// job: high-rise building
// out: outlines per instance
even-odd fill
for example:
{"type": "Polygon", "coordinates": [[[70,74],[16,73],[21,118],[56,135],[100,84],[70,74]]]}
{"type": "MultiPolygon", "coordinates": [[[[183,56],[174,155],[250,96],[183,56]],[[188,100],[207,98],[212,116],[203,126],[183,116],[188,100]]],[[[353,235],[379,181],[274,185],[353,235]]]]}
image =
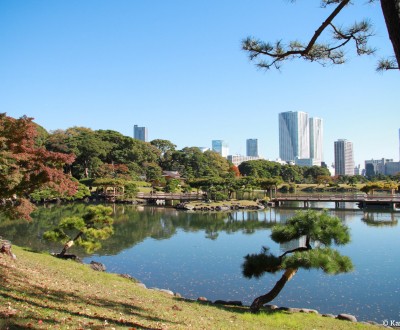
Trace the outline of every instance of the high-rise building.
{"type": "Polygon", "coordinates": [[[310,154],[309,123],[308,114],[304,112],[284,112],[279,114],[279,155],[282,160],[287,161],[293,161],[297,158],[310,158],[310,154]]]}
{"type": "Polygon", "coordinates": [[[386,164],[390,162],[393,162],[393,159],[387,159],[383,158],[381,159],[375,160],[373,159],[369,160],[365,160],[365,174],[367,177],[371,177],[379,174],[386,175],[386,164]]]}
{"type": "Polygon", "coordinates": [[[212,140],[212,150],[218,153],[223,157],[227,157],[229,153],[229,149],[228,145],[225,141],[221,140],[212,140]]]}
{"type": "Polygon", "coordinates": [[[319,163],[323,162],[323,119],[314,117],[309,119],[310,145],[310,158],[314,160],[314,162],[319,163]]]}
{"type": "Polygon", "coordinates": [[[258,157],[258,139],[247,139],[246,142],[246,156],[254,157],[258,157]]]}
{"type": "Polygon", "coordinates": [[[134,125],[134,138],[139,140],[147,142],[148,140],[148,135],[147,128],[145,127],[138,127],[138,125],[134,125]]]}
{"type": "Polygon", "coordinates": [[[353,143],[345,139],[340,139],[334,142],[334,148],[335,170],[335,175],[354,175],[354,160],[353,147],[353,143]]]}

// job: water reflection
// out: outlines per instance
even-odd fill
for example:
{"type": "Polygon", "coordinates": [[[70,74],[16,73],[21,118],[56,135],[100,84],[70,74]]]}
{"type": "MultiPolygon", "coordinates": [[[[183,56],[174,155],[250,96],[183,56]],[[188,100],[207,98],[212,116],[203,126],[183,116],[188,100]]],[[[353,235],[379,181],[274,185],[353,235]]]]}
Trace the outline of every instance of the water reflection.
{"type": "Polygon", "coordinates": [[[392,227],[397,226],[398,222],[398,219],[395,212],[384,213],[364,212],[364,214],[362,218],[362,220],[365,224],[369,226],[380,227],[387,226],[392,227]]]}
{"type": "MultiPolygon", "coordinates": [[[[261,246],[271,247],[271,252],[277,254],[290,246],[280,246],[270,239],[270,229],[274,224],[287,221],[297,209],[274,208],[261,211],[241,211],[229,213],[192,213],[163,208],[126,205],[114,205],[115,233],[110,239],[102,242],[103,248],[94,256],[86,256],[85,263],[94,260],[104,263],[110,272],[127,273],[141,280],[149,287],[166,288],[190,298],[205,296],[210,299],[240,300],[249,305],[254,298],[264,293],[266,288],[272,287],[278,278],[273,275],[265,276],[260,280],[242,278],[241,269],[244,254],[259,252],[261,246]]],[[[398,319],[400,288],[400,227],[398,223],[400,213],[367,213],[355,210],[329,210],[330,214],[337,216],[351,228],[352,243],[338,249],[353,260],[355,269],[353,273],[334,276],[328,276],[317,271],[303,271],[298,273],[273,303],[282,306],[314,308],[323,313],[352,313],[362,320],[374,320],[380,323],[385,319],[398,319]],[[369,221],[385,225],[378,228],[369,221]]],[[[0,235],[20,246],[26,246],[39,251],[59,251],[60,247],[41,240],[43,232],[54,227],[62,217],[82,214],[86,204],[70,204],[38,208],[33,215],[33,222],[0,220],[0,235]]],[[[84,257],[84,252],[75,247],[73,253],[84,257]]],[[[299,240],[296,244],[304,244],[299,240]]]]}

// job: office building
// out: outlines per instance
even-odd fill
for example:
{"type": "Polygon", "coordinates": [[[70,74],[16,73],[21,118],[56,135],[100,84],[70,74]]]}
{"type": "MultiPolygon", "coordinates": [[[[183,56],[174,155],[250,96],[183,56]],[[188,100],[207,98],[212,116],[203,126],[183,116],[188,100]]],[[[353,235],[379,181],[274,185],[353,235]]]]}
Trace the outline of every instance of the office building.
{"type": "Polygon", "coordinates": [[[335,175],[354,175],[354,160],[353,147],[353,143],[345,139],[340,139],[334,142],[334,148],[335,170],[335,175]]]}
{"type": "Polygon", "coordinates": [[[323,160],[323,119],[314,117],[309,119],[310,145],[310,158],[314,160],[314,163],[321,163],[323,160]]]}
{"type": "Polygon", "coordinates": [[[253,157],[258,157],[258,139],[247,139],[246,142],[246,156],[253,157]]]}
{"type": "Polygon", "coordinates": [[[233,165],[238,166],[243,162],[255,160],[262,159],[259,157],[252,156],[234,155],[228,155],[227,157],[228,161],[230,161],[233,165]]]}
{"type": "Polygon", "coordinates": [[[147,142],[148,140],[148,135],[147,128],[145,127],[138,127],[138,125],[134,125],[134,138],[139,140],[147,142]]]}
{"type": "Polygon", "coordinates": [[[292,162],[297,158],[310,158],[309,120],[307,112],[290,112],[279,113],[279,155],[282,160],[292,162]]]}
{"type": "Polygon", "coordinates": [[[226,158],[227,157],[229,153],[229,149],[228,145],[225,141],[221,140],[212,140],[212,150],[215,152],[219,153],[221,156],[226,158]]]}
{"type": "Polygon", "coordinates": [[[365,174],[367,177],[371,177],[379,174],[386,175],[386,167],[385,165],[389,162],[393,162],[393,159],[389,159],[381,158],[383,159],[375,160],[373,159],[369,160],[365,160],[365,174]]]}
{"type": "Polygon", "coordinates": [[[295,165],[308,167],[317,166],[321,166],[321,160],[319,160],[312,158],[296,158],[294,162],[295,165]]]}
{"type": "Polygon", "coordinates": [[[400,174],[400,162],[387,162],[385,165],[385,175],[392,175],[392,176],[400,174]]]}

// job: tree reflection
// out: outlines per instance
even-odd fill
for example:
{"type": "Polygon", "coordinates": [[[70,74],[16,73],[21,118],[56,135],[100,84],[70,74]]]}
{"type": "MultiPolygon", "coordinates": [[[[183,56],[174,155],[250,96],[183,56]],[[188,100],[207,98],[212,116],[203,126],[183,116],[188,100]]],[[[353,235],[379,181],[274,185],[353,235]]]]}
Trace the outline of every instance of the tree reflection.
{"type": "MultiPolygon", "coordinates": [[[[206,239],[216,240],[221,232],[231,234],[240,231],[246,234],[253,234],[256,230],[270,228],[276,223],[269,212],[250,211],[228,212],[190,213],[169,208],[149,207],[130,205],[110,205],[113,207],[114,233],[110,238],[103,242],[101,250],[96,252],[100,255],[115,255],[150,238],[158,240],[168,239],[176,234],[179,229],[188,232],[195,232],[204,231],[206,239]]],[[[19,246],[28,247],[36,251],[55,251],[59,247],[42,239],[43,233],[57,226],[62,218],[73,216],[82,216],[88,205],[83,203],[70,203],[72,204],[54,205],[38,207],[32,215],[33,221],[29,222],[23,221],[10,221],[4,218],[0,222],[0,235],[19,246]]],[[[85,257],[86,253],[80,247],[72,247],[73,253],[85,257]]]]}

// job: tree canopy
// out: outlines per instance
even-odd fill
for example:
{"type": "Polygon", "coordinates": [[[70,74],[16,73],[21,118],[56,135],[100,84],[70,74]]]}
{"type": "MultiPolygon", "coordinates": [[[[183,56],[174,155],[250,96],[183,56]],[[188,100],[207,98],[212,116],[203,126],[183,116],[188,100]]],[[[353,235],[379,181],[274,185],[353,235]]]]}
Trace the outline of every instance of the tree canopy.
{"type": "Polygon", "coordinates": [[[89,206],[82,217],[74,216],[63,218],[60,222],[57,227],[44,233],[43,237],[48,240],[64,242],[64,247],[58,256],[64,257],[68,249],[72,247],[75,244],[83,247],[87,253],[92,253],[102,247],[101,246],[100,240],[104,240],[110,237],[113,233],[113,227],[112,208],[101,205],[96,206],[89,206]]]}
{"type": "Polygon", "coordinates": [[[64,173],[64,168],[65,164],[71,164],[75,159],[74,155],[48,151],[42,146],[42,142],[35,139],[38,135],[37,130],[37,125],[33,123],[32,118],[24,117],[17,119],[0,114],[0,211],[6,212],[10,216],[14,218],[23,218],[30,219],[29,215],[33,210],[33,205],[29,202],[28,195],[41,187],[46,187],[60,193],[72,194],[76,192],[77,186],[77,182],[72,181],[69,175],[64,173]]]}
{"type": "Polygon", "coordinates": [[[262,306],[275,298],[281,291],[287,282],[295,275],[299,268],[308,269],[319,269],[328,274],[337,274],[351,271],[353,268],[350,258],[343,256],[336,250],[331,248],[332,245],[342,245],[347,244],[350,240],[350,235],[348,227],[343,224],[339,218],[331,216],[326,211],[318,212],[314,210],[308,210],[299,212],[285,223],[279,224],[273,227],[271,233],[272,240],[284,247],[287,243],[299,241],[298,247],[291,249],[287,249],[281,256],[276,256],[269,252],[269,248],[264,247],[260,254],[250,254],[246,256],[242,267],[244,276],[249,278],[254,277],[258,278],[267,273],[275,273],[283,270],[285,271],[281,278],[272,289],[268,293],[257,298],[252,302],[251,309],[253,312],[258,311],[262,306]]]}
{"type": "MultiPolygon", "coordinates": [[[[335,6],[332,11],[315,31],[307,42],[291,41],[286,44],[280,40],[273,43],[264,41],[251,37],[244,39],[242,43],[242,49],[248,52],[250,60],[257,60],[257,66],[261,68],[268,69],[272,67],[279,69],[283,61],[297,58],[301,58],[307,61],[313,62],[337,64],[341,64],[345,62],[346,48],[350,43],[354,43],[357,55],[369,55],[374,53],[376,50],[368,45],[369,38],[373,35],[372,26],[369,20],[365,19],[354,23],[346,27],[341,27],[334,22],[335,18],[348,6],[353,3],[349,0],[321,0],[321,7],[326,8],[331,5],[335,6]],[[327,41],[320,41],[328,31],[332,34],[327,41]]],[[[385,20],[389,38],[393,48],[394,56],[379,61],[377,68],[378,71],[393,69],[399,70],[400,58],[400,0],[380,0],[381,10],[385,20]]],[[[369,0],[368,2],[374,2],[377,0],[369,0]]]]}

